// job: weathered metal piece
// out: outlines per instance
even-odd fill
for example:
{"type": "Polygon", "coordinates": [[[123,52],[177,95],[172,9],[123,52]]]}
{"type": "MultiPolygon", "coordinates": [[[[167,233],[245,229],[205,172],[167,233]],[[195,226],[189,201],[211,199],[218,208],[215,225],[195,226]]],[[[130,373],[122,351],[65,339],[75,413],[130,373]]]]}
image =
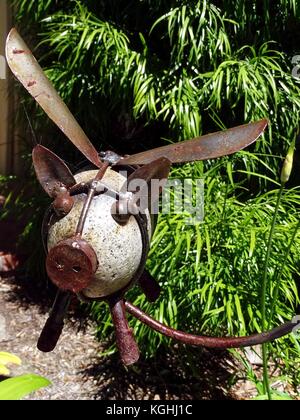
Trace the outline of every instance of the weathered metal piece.
{"type": "MultiPolygon", "coordinates": [[[[213,337],[189,334],[169,327],[157,321],[129,302],[125,300],[125,307],[128,313],[129,313],[151,328],[164,335],[188,345],[201,346],[211,348],[234,348],[252,346],[265,343],[279,338],[291,332],[297,325],[295,322],[287,322],[269,331],[244,337],[213,337]]],[[[297,323],[300,324],[300,319],[297,323]]]]}
{"type": "Polygon", "coordinates": [[[122,362],[127,366],[135,363],[138,361],[140,353],[136,342],[133,335],[132,331],[129,326],[126,317],[126,313],[123,299],[119,299],[115,300],[113,299],[109,301],[112,318],[115,329],[116,342],[117,344],[122,362]]]}
{"type": "Polygon", "coordinates": [[[161,157],[148,164],[146,164],[135,171],[129,176],[121,191],[126,190],[134,194],[136,200],[138,196],[139,204],[138,203],[139,211],[143,213],[147,207],[150,211],[153,203],[157,202],[162,191],[167,181],[167,180],[171,166],[171,162],[165,157],[161,157]],[[156,184],[157,184],[158,189],[152,188],[152,180],[156,184]],[[139,185],[141,181],[144,181],[140,189],[139,185]]]}
{"type": "Polygon", "coordinates": [[[88,193],[89,189],[89,184],[84,182],[81,182],[74,185],[74,186],[70,188],[70,195],[72,196],[81,194],[86,193],[88,193]]]}
{"type": "Polygon", "coordinates": [[[70,303],[71,298],[71,294],[67,292],[63,292],[59,291],[56,296],[54,303],[49,316],[43,329],[40,335],[37,345],[38,349],[43,352],[51,352],[55,348],[62,331],[64,324],[64,319],[70,303]]]}
{"type": "Polygon", "coordinates": [[[34,57],[32,53],[24,41],[19,34],[16,29],[12,29],[7,37],[6,46],[6,56],[8,65],[16,77],[39,104],[49,117],[52,120],[83,154],[88,159],[97,167],[101,167],[102,163],[96,150],[65,104],[60,97],[34,57]]]}
{"type": "Polygon", "coordinates": [[[87,216],[93,199],[95,194],[95,190],[94,188],[90,188],[84,202],[76,230],[76,235],[82,235],[87,216]]]}
{"type": "MultiPolygon", "coordinates": [[[[116,202],[116,198],[108,194],[95,195],[90,204],[81,237],[95,250],[99,264],[95,274],[89,286],[81,292],[81,297],[93,299],[104,298],[126,288],[136,275],[142,261],[144,250],[143,239],[139,225],[139,221],[133,216],[125,226],[119,225],[113,218],[111,214],[111,206],[116,202]]],[[[87,198],[87,194],[74,195],[74,205],[70,213],[60,220],[54,220],[49,229],[48,240],[48,250],[50,250],[60,242],[67,238],[75,236],[78,231],[78,222],[82,214],[82,210],[87,198]]],[[[104,175],[102,182],[109,188],[119,192],[125,180],[124,176],[108,168],[104,175]]],[[[95,179],[98,172],[94,170],[80,173],[74,176],[78,185],[89,184],[95,179]]],[[[146,238],[151,237],[152,229],[149,213],[146,213],[146,238]]]]}
{"type": "Polygon", "coordinates": [[[96,254],[92,247],[80,237],[74,237],[65,240],[59,243],[49,251],[46,262],[47,273],[54,284],[60,289],[66,291],[70,291],[77,293],[86,288],[90,284],[97,269],[98,263],[96,254]]]}
{"type": "Polygon", "coordinates": [[[129,220],[130,217],[135,214],[138,214],[138,208],[133,201],[128,198],[126,199],[119,200],[112,204],[111,211],[112,216],[116,222],[122,225],[126,224],[129,220]]]}
{"type": "Polygon", "coordinates": [[[159,297],[161,290],[160,286],[158,283],[146,269],[143,273],[139,280],[139,284],[148,301],[151,302],[155,302],[159,297]]]}
{"type": "Polygon", "coordinates": [[[65,191],[76,184],[76,182],[72,174],[67,166],[58,156],[48,149],[41,145],[37,145],[33,150],[32,155],[33,163],[37,178],[39,182],[47,194],[51,197],[56,198],[58,194],[65,191]]]}
{"type": "MultiPolygon", "coordinates": [[[[134,184],[133,184],[135,180],[143,180],[148,186],[152,180],[156,180],[160,181],[162,180],[167,181],[167,180],[171,166],[171,162],[165,157],[161,157],[135,170],[128,178],[122,187],[121,192],[128,191],[136,194],[136,188],[134,184]]],[[[155,197],[156,201],[159,197],[155,197]]]]}
{"type": "Polygon", "coordinates": [[[68,191],[62,191],[62,192],[58,194],[52,204],[53,208],[58,216],[61,217],[67,215],[72,209],[74,204],[74,200],[70,195],[68,191]]]}
{"type": "Polygon", "coordinates": [[[139,212],[144,213],[147,208],[151,211],[152,204],[158,201],[163,188],[166,184],[171,165],[171,163],[167,158],[162,157],[135,170],[128,178],[122,186],[121,191],[126,197],[113,204],[111,211],[112,215],[117,222],[121,224],[125,224],[129,221],[130,216],[139,212]],[[153,181],[155,181],[155,188],[153,185],[153,181]]]}
{"type": "Polygon", "coordinates": [[[96,192],[97,184],[104,176],[107,169],[108,169],[109,165],[106,161],[99,170],[96,175],[90,186],[81,214],[79,220],[76,231],[76,235],[82,235],[82,234],[89,209],[90,209],[91,203],[94,197],[96,192]]]}
{"type": "Polygon", "coordinates": [[[134,217],[138,225],[140,232],[142,243],[142,253],[139,266],[133,276],[129,285],[132,285],[139,280],[142,275],[144,271],[150,247],[150,240],[152,232],[151,229],[149,232],[149,223],[148,214],[143,214],[139,213],[135,215],[134,216],[134,217]]]}
{"type": "Polygon", "coordinates": [[[101,157],[102,161],[109,163],[109,165],[113,165],[120,161],[121,157],[121,156],[116,153],[112,151],[107,151],[105,152],[100,152],[99,155],[101,157]]]}
{"type": "Polygon", "coordinates": [[[264,119],[260,121],[238,126],[227,130],[214,133],[179,143],[168,145],[140,153],[121,159],[117,164],[128,165],[144,165],[150,163],[155,160],[162,157],[166,158],[173,163],[191,162],[199,160],[203,160],[212,159],[231,154],[243,149],[253,143],[263,132],[267,125],[268,121],[264,119]]]}

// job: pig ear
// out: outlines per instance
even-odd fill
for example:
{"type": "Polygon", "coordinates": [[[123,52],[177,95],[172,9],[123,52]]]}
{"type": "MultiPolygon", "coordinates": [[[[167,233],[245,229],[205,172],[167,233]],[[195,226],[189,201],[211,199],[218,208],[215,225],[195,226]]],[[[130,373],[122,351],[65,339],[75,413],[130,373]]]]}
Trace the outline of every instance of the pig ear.
{"type": "Polygon", "coordinates": [[[32,155],[34,168],[38,179],[41,185],[46,192],[50,197],[55,198],[58,192],[63,188],[69,189],[71,187],[76,184],[75,179],[66,164],[55,154],[46,148],[38,144],[33,150],[32,155]]]}
{"type": "Polygon", "coordinates": [[[121,188],[122,193],[130,192],[134,195],[127,202],[121,199],[114,203],[111,209],[112,217],[118,222],[122,224],[126,224],[132,214],[130,210],[131,205],[135,206],[137,202],[139,202],[138,209],[142,212],[147,209],[151,210],[153,205],[158,201],[161,193],[167,181],[171,165],[171,162],[166,158],[162,157],[137,169],[130,175],[121,188]],[[154,180],[160,181],[158,188],[152,188],[152,182],[154,180]],[[139,181],[144,181],[139,185],[139,181]],[[138,184],[137,184],[133,181],[138,181],[138,184]]]}
{"type": "Polygon", "coordinates": [[[153,204],[159,200],[159,197],[167,181],[167,180],[171,166],[171,162],[165,157],[160,158],[139,168],[129,176],[126,183],[128,191],[137,194],[136,189],[131,187],[131,183],[136,180],[140,180],[144,181],[145,189],[141,188],[138,192],[140,198],[147,195],[147,200],[140,200],[140,210],[143,211],[147,208],[150,210],[153,204]],[[160,188],[156,190],[151,189],[151,180],[156,180],[160,182],[160,188]],[[146,205],[146,208],[142,207],[146,205]]]}

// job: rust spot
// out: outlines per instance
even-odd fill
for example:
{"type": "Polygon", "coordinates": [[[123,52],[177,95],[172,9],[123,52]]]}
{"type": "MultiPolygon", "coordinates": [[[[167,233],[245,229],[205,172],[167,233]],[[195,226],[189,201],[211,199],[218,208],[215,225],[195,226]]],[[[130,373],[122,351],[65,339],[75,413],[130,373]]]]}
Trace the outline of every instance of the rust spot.
{"type": "Polygon", "coordinates": [[[67,215],[72,210],[74,203],[74,199],[70,196],[68,192],[59,191],[53,203],[53,208],[54,208],[56,212],[58,212],[60,216],[67,215]]]}
{"type": "Polygon", "coordinates": [[[46,264],[47,272],[50,278],[59,289],[78,293],[89,285],[97,268],[98,264],[97,257],[94,250],[87,242],[80,238],[72,237],[72,238],[59,242],[55,247],[51,249],[47,257],[46,264]]]}
{"type": "Polygon", "coordinates": [[[27,85],[27,87],[32,87],[33,86],[38,82],[34,81],[30,81],[27,85]]]}
{"type": "Polygon", "coordinates": [[[13,54],[21,54],[25,53],[25,50],[15,49],[13,50],[13,54]]]}
{"type": "Polygon", "coordinates": [[[123,363],[128,366],[136,362],[139,358],[140,353],[136,342],[133,336],[132,330],[130,328],[127,321],[126,316],[124,300],[122,299],[116,301],[112,298],[109,302],[112,317],[115,330],[116,339],[121,358],[123,363]]]}

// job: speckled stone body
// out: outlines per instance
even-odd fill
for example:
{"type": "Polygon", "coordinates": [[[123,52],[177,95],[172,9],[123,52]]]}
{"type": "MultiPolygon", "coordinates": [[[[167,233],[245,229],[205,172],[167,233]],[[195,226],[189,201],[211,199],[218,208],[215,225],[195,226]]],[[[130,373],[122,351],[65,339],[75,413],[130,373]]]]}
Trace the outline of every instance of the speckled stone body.
{"type": "MultiPolygon", "coordinates": [[[[137,223],[134,217],[130,217],[129,222],[125,225],[120,225],[115,221],[111,215],[111,207],[116,199],[106,194],[103,194],[98,196],[94,197],[87,217],[82,236],[93,248],[96,253],[98,260],[98,267],[93,280],[87,288],[82,291],[82,295],[88,298],[102,298],[118,291],[126,286],[134,276],[139,266],[142,255],[142,242],[141,233],[137,223]]],[[[48,248],[49,250],[62,240],[74,236],[84,201],[86,195],[79,195],[74,197],[75,199],[74,206],[70,213],[62,219],[53,224],[50,228],[48,236],[48,248]]],[[[108,169],[102,181],[108,186],[114,190],[119,191],[125,180],[124,176],[118,173],[108,169]]],[[[96,177],[97,171],[92,170],[83,172],[75,176],[77,182],[86,182],[96,177]]],[[[151,235],[151,223],[149,214],[147,214],[149,235],[151,235]]]]}

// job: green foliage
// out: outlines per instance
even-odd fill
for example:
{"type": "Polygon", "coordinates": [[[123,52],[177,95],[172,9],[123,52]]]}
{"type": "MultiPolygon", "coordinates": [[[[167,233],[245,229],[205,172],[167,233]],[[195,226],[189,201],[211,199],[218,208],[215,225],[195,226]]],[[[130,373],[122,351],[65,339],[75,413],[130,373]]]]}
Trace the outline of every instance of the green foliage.
{"type": "MultiPolygon", "coordinates": [[[[15,0],[21,30],[30,34],[32,46],[39,44],[36,52],[59,92],[70,106],[98,149],[104,145],[128,153],[149,147],[148,132],[152,139],[151,146],[159,146],[165,141],[177,141],[265,117],[269,118],[270,124],[264,136],[249,150],[228,158],[172,168],[173,178],[205,178],[205,220],[195,225],[187,225],[184,215],[160,215],[147,267],[160,282],[164,291],[158,302],[150,305],[137,288],[129,292],[128,297],[157,319],[177,328],[205,334],[244,334],[261,330],[261,285],[268,240],[280,184],[278,177],[284,155],[297,136],[300,106],[300,83],[292,75],[291,57],[298,52],[300,25],[300,3],[295,0],[256,0],[252,2],[241,0],[173,0],[169,2],[143,0],[99,2],[88,0],[61,2],[50,0],[15,0]]],[[[299,302],[296,281],[299,277],[299,233],[295,232],[299,219],[299,186],[283,190],[267,269],[266,314],[270,327],[291,318],[299,302]]],[[[292,335],[273,344],[270,349],[273,360],[295,386],[299,383],[300,344],[298,339],[292,335]]],[[[148,354],[154,354],[159,345],[166,345],[170,341],[131,319],[137,338],[148,354]]],[[[72,160],[73,147],[66,143],[62,147],[57,135],[45,134],[45,118],[40,112],[33,124],[45,144],[45,137],[57,153],[59,149],[72,160]]],[[[111,337],[112,323],[105,304],[94,303],[91,310],[99,325],[99,337],[111,337]]],[[[42,208],[42,202],[32,201],[26,208],[42,208]]],[[[29,230],[35,234],[34,222],[29,230]]],[[[26,100],[28,108],[35,106],[26,100]]]]}
{"type": "MultiPolygon", "coordinates": [[[[261,330],[261,321],[260,298],[266,243],[276,204],[278,190],[272,190],[243,202],[236,195],[238,186],[230,184],[228,179],[217,174],[215,167],[205,174],[205,216],[203,222],[193,225],[187,225],[185,215],[164,215],[160,216],[152,242],[148,267],[154,277],[160,280],[164,292],[156,304],[149,304],[137,288],[127,294],[137,305],[160,321],[165,322],[175,328],[185,329],[191,332],[221,334],[227,333],[240,335],[261,330]]],[[[292,206],[300,204],[299,188],[285,190],[279,210],[279,222],[272,244],[272,252],[268,268],[269,278],[273,279],[281,266],[284,274],[281,278],[273,325],[292,318],[298,301],[294,277],[298,274],[300,235],[297,234],[285,265],[280,256],[284,256],[284,244],[288,243],[298,222],[298,210],[292,206]]],[[[142,346],[146,343],[146,351],[153,352],[165,339],[133,319],[132,324],[142,346]]],[[[199,177],[201,173],[201,163],[174,169],[171,176],[178,178],[199,177]]],[[[93,309],[100,324],[99,333],[111,325],[104,305],[94,304],[93,309]]],[[[268,302],[272,299],[275,284],[270,282],[268,302]]]]}
{"type": "MultiPolygon", "coordinates": [[[[47,9],[40,17],[42,30],[41,45],[51,50],[45,57],[45,64],[49,63],[48,73],[66,101],[79,97],[86,104],[88,96],[93,103],[100,97],[106,102],[106,110],[98,110],[99,115],[124,106],[134,119],[150,122],[160,120],[166,123],[171,138],[183,139],[196,136],[203,132],[203,127],[218,128],[267,116],[272,121],[268,135],[256,148],[261,152],[282,152],[282,141],[290,142],[297,130],[300,106],[299,95],[299,85],[291,75],[286,54],[274,43],[257,41],[253,35],[254,44],[237,43],[236,32],[242,32],[243,19],[248,20],[248,10],[245,16],[240,7],[231,11],[230,7],[219,9],[211,1],[175,2],[161,17],[156,3],[147,5],[152,19],[145,20],[141,31],[134,30],[139,23],[136,16],[128,16],[128,23],[121,17],[123,8],[127,13],[134,12],[121,2],[114,15],[113,8],[103,4],[97,14],[92,13],[89,1],[73,1],[67,6],[61,6],[58,12],[48,16],[47,9]],[[130,25],[132,18],[136,20],[130,25]]],[[[290,8],[294,13],[296,8],[284,2],[286,13],[290,8]]],[[[147,2],[140,2],[141,13],[147,2]]],[[[39,10],[38,4],[44,1],[38,1],[35,7],[39,10]]]]}
{"type": "MultiPolygon", "coordinates": [[[[51,384],[50,381],[40,376],[32,374],[27,374],[16,377],[5,379],[0,382],[0,400],[18,400],[41,388],[45,387],[51,384]]],[[[20,365],[21,361],[18,357],[9,353],[4,352],[0,352],[0,375],[8,375],[9,371],[6,366],[8,364],[15,364],[20,365]]]]}
{"type": "MultiPolygon", "coordinates": [[[[258,376],[250,362],[247,359],[246,355],[241,354],[242,351],[230,350],[234,355],[240,362],[244,367],[246,374],[246,378],[254,384],[257,391],[257,396],[253,397],[253,400],[269,400],[269,395],[265,391],[263,382],[258,376]]],[[[271,400],[293,400],[293,398],[286,392],[279,391],[275,389],[274,384],[272,384],[270,388],[271,400]]],[[[281,377],[277,377],[271,382],[278,382],[279,380],[284,383],[289,382],[288,378],[283,375],[281,377]]]]}
{"type": "Polygon", "coordinates": [[[18,400],[39,389],[50,385],[50,382],[46,379],[37,375],[29,374],[23,375],[18,377],[10,378],[0,382],[0,400],[18,400]]]}

